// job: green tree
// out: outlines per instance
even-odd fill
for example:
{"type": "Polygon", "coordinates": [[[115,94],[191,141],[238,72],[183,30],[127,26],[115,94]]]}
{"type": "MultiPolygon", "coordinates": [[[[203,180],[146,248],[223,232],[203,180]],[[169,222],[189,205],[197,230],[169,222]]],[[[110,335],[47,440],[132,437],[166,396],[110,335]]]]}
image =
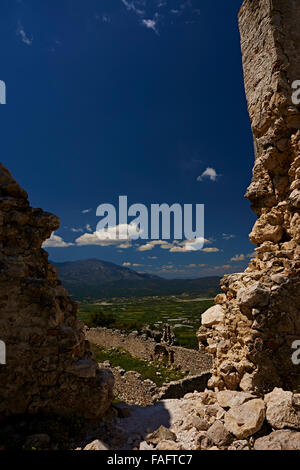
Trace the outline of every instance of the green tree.
{"type": "Polygon", "coordinates": [[[109,327],[113,325],[115,323],[116,319],[111,313],[107,313],[102,311],[94,311],[90,314],[89,318],[86,323],[90,328],[97,327],[109,327]]]}

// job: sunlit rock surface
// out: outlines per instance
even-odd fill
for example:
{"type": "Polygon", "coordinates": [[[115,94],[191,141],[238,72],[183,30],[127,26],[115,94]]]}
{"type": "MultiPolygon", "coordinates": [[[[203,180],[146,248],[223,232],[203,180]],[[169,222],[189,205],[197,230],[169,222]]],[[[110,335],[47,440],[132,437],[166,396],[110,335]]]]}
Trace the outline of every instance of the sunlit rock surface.
{"type": "Polygon", "coordinates": [[[245,0],[239,15],[245,86],[254,139],[255,159],[252,181],[246,193],[258,218],[250,235],[250,240],[257,245],[255,256],[244,273],[226,276],[220,283],[225,294],[217,297],[216,303],[221,305],[225,317],[222,322],[208,324],[204,313],[204,322],[198,333],[200,349],[205,349],[213,355],[213,375],[208,385],[219,390],[270,391],[275,385],[292,390],[300,384],[299,367],[291,361],[293,351],[291,347],[294,341],[300,338],[300,143],[300,107],[292,103],[293,82],[300,79],[300,6],[299,0],[245,0]]]}

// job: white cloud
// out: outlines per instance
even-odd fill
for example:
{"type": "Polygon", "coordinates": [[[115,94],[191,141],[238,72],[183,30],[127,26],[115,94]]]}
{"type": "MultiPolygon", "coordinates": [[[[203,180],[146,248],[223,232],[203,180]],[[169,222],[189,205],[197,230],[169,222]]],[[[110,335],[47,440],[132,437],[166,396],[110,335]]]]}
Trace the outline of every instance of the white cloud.
{"type": "Polygon", "coordinates": [[[154,246],[157,245],[163,246],[164,245],[168,245],[168,242],[164,240],[152,240],[151,242],[154,246]]]}
{"type": "Polygon", "coordinates": [[[133,263],[133,264],[130,262],[125,262],[121,265],[124,267],[129,267],[131,266],[136,268],[137,267],[142,267],[143,265],[144,264],[133,263]]]}
{"type": "MultiPolygon", "coordinates": [[[[115,245],[116,244],[116,240],[100,240],[98,237],[96,232],[92,233],[86,233],[81,236],[75,240],[76,245],[79,246],[88,246],[92,245],[103,246],[115,245]]],[[[120,243],[120,241],[117,242],[120,243]]]]}
{"type": "Polygon", "coordinates": [[[235,267],[229,264],[223,264],[225,265],[208,266],[208,265],[202,270],[202,274],[204,273],[208,275],[212,273],[224,274],[226,272],[235,271],[235,267]]]}
{"type": "Polygon", "coordinates": [[[52,248],[65,247],[73,246],[75,244],[71,243],[65,242],[62,237],[61,237],[57,235],[53,232],[50,237],[50,238],[45,241],[42,246],[43,248],[47,248],[52,247],[52,248]]]}
{"type": "Polygon", "coordinates": [[[179,243],[174,242],[170,250],[168,251],[173,252],[189,252],[203,250],[203,245],[211,243],[210,240],[200,237],[197,238],[189,240],[183,240],[185,241],[179,243]]]}
{"type": "Polygon", "coordinates": [[[213,253],[220,252],[220,249],[219,249],[215,247],[209,247],[207,248],[203,248],[202,251],[208,253],[213,253]]]}
{"type": "Polygon", "coordinates": [[[31,46],[33,42],[33,38],[32,36],[30,37],[27,35],[21,23],[20,22],[17,30],[17,34],[21,39],[23,43],[29,46],[31,46]]]}
{"type": "Polygon", "coordinates": [[[128,224],[120,224],[116,226],[112,227],[104,228],[95,232],[100,240],[114,240],[120,243],[127,240],[135,239],[139,234],[140,236],[143,232],[142,228],[141,230],[138,225],[134,223],[128,224]]]}
{"type": "Polygon", "coordinates": [[[172,25],[175,23],[180,21],[187,25],[194,23],[199,10],[195,10],[193,7],[192,0],[181,1],[179,5],[174,5],[174,0],[169,2],[162,0],[151,1],[143,0],[121,0],[122,3],[128,11],[134,13],[139,19],[140,24],[155,32],[159,36],[158,24],[162,23],[166,24],[168,22],[172,25]],[[156,12],[152,11],[154,7],[157,11],[156,12]],[[185,11],[185,15],[182,19],[182,15],[185,11]]]}
{"type": "Polygon", "coordinates": [[[143,25],[147,28],[152,30],[157,34],[158,34],[157,23],[157,21],[153,19],[143,19],[142,22],[143,25]]]}
{"type": "Polygon", "coordinates": [[[233,234],[228,234],[224,233],[223,232],[222,237],[224,240],[229,240],[235,238],[235,235],[233,234]]]}
{"type": "Polygon", "coordinates": [[[86,233],[81,236],[75,240],[76,244],[79,246],[97,245],[100,246],[119,245],[120,248],[129,248],[128,244],[132,237],[135,237],[137,233],[139,233],[137,224],[122,224],[117,226],[99,230],[92,233],[86,233]],[[122,238],[119,237],[122,235],[122,238]]]}
{"type": "Polygon", "coordinates": [[[161,246],[161,248],[165,248],[165,247],[170,245],[167,241],[161,240],[152,240],[147,243],[138,247],[138,251],[147,251],[151,250],[156,246],[161,246]]]}
{"type": "Polygon", "coordinates": [[[136,5],[133,1],[123,0],[121,0],[121,1],[127,9],[128,11],[132,11],[137,14],[139,15],[143,15],[144,13],[145,12],[138,7],[136,5]]]}
{"type": "Polygon", "coordinates": [[[153,249],[154,247],[154,245],[150,242],[144,245],[142,245],[138,247],[138,251],[148,251],[153,249]]]}
{"type": "Polygon", "coordinates": [[[88,213],[92,211],[92,208],[90,208],[88,209],[82,210],[81,213],[84,214],[88,213]]]}
{"type": "Polygon", "coordinates": [[[209,244],[210,242],[210,241],[202,237],[199,237],[194,239],[185,241],[184,244],[186,251],[197,251],[202,249],[204,244],[209,244]]]}
{"type": "Polygon", "coordinates": [[[215,169],[208,167],[201,175],[197,177],[197,181],[200,182],[204,180],[206,178],[210,179],[211,181],[216,182],[217,178],[221,175],[218,175],[215,169]]]}
{"type": "Polygon", "coordinates": [[[188,252],[197,251],[201,250],[204,244],[209,244],[212,242],[209,240],[201,237],[189,240],[185,240],[180,242],[176,240],[170,243],[164,240],[154,240],[150,241],[144,245],[139,246],[138,251],[147,251],[152,250],[156,246],[160,246],[161,249],[167,250],[170,252],[188,252]]]}
{"type": "Polygon", "coordinates": [[[162,266],[162,270],[172,270],[174,269],[174,265],[170,264],[166,265],[164,265],[162,266]]]}
{"type": "Polygon", "coordinates": [[[185,246],[172,246],[170,250],[168,251],[173,252],[186,252],[191,250],[187,250],[185,246]]]}
{"type": "Polygon", "coordinates": [[[122,244],[118,245],[118,248],[123,249],[127,249],[132,247],[132,244],[130,242],[126,242],[124,243],[120,243],[122,244]]]}
{"type": "Polygon", "coordinates": [[[239,256],[238,254],[231,258],[231,261],[235,261],[233,262],[240,261],[244,261],[246,257],[244,254],[240,254],[239,256]]]}
{"type": "Polygon", "coordinates": [[[141,5],[145,6],[145,2],[136,0],[134,1],[125,0],[121,0],[121,1],[128,11],[131,11],[141,18],[141,24],[147,28],[152,30],[153,31],[157,34],[159,34],[157,27],[158,19],[159,21],[160,15],[157,13],[155,13],[153,18],[146,18],[144,17],[146,13],[140,6],[141,5]]]}
{"type": "Polygon", "coordinates": [[[236,254],[233,258],[232,256],[231,261],[235,262],[240,261],[244,261],[245,259],[254,257],[256,254],[254,251],[253,253],[243,254],[236,254]]]}
{"type": "Polygon", "coordinates": [[[228,270],[232,268],[233,267],[229,264],[225,264],[225,265],[218,266],[214,266],[213,268],[215,271],[222,270],[228,270]]]}
{"type": "MultiPolygon", "coordinates": [[[[84,229],[80,227],[78,228],[74,227],[73,226],[70,230],[75,233],[84,233],[84,229]]],[[[93,231],[90,225],[91,224],[87,224],[85,227],[86,230],[90,233],[94,232],[93,231]]]]}

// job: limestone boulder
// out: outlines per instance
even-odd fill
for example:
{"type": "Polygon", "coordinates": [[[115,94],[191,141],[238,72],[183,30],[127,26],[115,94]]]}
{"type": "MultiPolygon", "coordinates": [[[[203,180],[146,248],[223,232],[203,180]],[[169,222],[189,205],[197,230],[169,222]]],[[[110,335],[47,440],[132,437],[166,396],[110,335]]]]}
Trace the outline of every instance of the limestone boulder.
{"type": "Polygon", "coordinates": [[[109,450],[109,447],[100,440],[95,440],[85,446],[83,450],[96,451],[105,451],[109,450]]]}
{"type": "Polygon", "coordinates": [[[210,308],[203,313],[201,317],[201,321],[202,325],[206,327],[210,327],[212,326],[223,322],[225,315],[224,316],[224,311],[221,305],[218,304],[210,308]]]}
{"type": "Polygon", "coordinates": [[[262,428],[265,418],[265,402],[261,399],[254,399],[243,404],[232,408],[226,412],[224,422],[226,430],[231,433],[239,439],[244,439],[251,436],[257,432],[262,428]]]}
{"type": "Polygon", "coordinates": [[[247,440],[235,440],[228,448],[228,450],[237,451],[246,450],[250,450],[250,448],[249,444],[247,440]]]}
{"type": "Polygon", "coordinates": [[[273,432],[267,436],[262,437],[256,440],[254,444],[254,450],[260,451],[265,450],[300,450],[300,432],[289,430],[278,430],[273,432]]]}
{"type": "Polygon", "coordinates": [[[165,426],[161,425],[157,430],[150,434],[146,437],[146,442],[152,444],[156,445],[161,441],[172,441],[176,442],[177,438],[176,434],[171,431],[167,428],[165,426]]]}
{"type": "Polygon", "coordinates": [[[156,447],[156,450],[168,451],[169,450],[181,450],[183,449],[182,445],[171,440],[161,440],[156,447]]]}
{"type": "Polygon", "coordinates": [[[241,405],[247,401],[248,401],[254,398],[253,394],[246,392],[240,392],[228,390],[224,390],[217,393],[217,398],[219,405],[223,408],[230,408],[241,405]]]}
{"type": "Polygon", "coordinates": [[[197,414],[204,422],[208,424],[208,427],[213,424],[216,420],[220,420],[224,417],[225,413],[224,409],[217,403],[213,403],[215,404],[207,405],[202,405],[196,408],[195,410],[197,414]]]}
{"type": "Polygon", "coordinates": [[[290,194],[289,199],[292,205],[298,209],[300,209],[300,190],[296,189],[290,194]]]}
{"type": "Polygon", "coordinates": [[[252,231],[249,236],[252,243],[256,244],[260,244],[266,241],[270,241],[275,243],[280,241],[282,237],[283,233],[283,226],[279,225],[266,224],[264,220],[258,220],[254,226],[252,231]]]}
{"type": "Polygon", "coordinates": [[[208,421],[204,419],[202,419],[198,416],[188,416],[184,425],[183,429],[185,430],[189,430],[193,428],[197,429],[199,431],[206,431],[209,427],[210,426],[208,421]]]}
{"type": "Polygon", "coordinates": [[[256,308],[264,307],[269,304],[270,294],[270,290],[262,285],[258,281],[249,287],[240,289],[237,294],[237,302],[240,308],[251,308],[249,309],[256,308]]]}
{"type": "Polygon", "coordinates": [[[153,446],[149,444],[145,441],[143,441],[140,443],[139,450],[144,451],[150,451],[154,449],[154,446],[153,446]]]}
{"type": "Polygon", "coordinates": [[[292,392],[286,391],[279,388],[275,388],[272,392],[266,395],[264,399],[267,407],[266,414],[266,418],[268,422],[272,427],[272,428],[277,430],[287,428],[300,429],[300,407],[297,400],[294,396],[292,392]]]}
{"type": "Polygon", "coordinates": [[[211,439],[208,437],[207,432],[203,431],[202,431],[198,433],[195,444],[195,450],[209,450],[214,445],[211,439]]]}
{"type": "Polygon", "coordinates": [[[217,446],[226,446],[230,444],[232,442],[233,438],[232,436],[227,430],[222,422],[218,420],[216,420],[212,426],[208,429],[207,434],[208,438],[217,446]]]}

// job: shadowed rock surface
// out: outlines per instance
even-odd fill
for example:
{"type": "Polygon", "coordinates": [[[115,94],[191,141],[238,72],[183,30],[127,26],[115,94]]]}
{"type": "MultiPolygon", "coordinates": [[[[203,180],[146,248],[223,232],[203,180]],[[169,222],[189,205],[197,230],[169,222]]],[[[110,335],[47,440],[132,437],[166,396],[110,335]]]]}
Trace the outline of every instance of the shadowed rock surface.
{"type": "Polygon", "coordinates": [[[244,0],[239,16],[246,93],[254,138],[255,158],[252,182],[247,191],[246,197],[252,202],[252,208],[258,217],[249,238],[257,247],[255,256],[244,273],[225,276],[221,282],[224,294],[218,295],[215,301],[217,305],[211,309],[198,333],[200,349],[205,349],[213,355],[213,374],[209,386],[221,390],[267,391],[276,386],[292,389],[300,384],[299,367],[292,363],[292,342],[300,337],[300,107],[292,104],[293,82],[300,79],[300,4],[298,0],[244,0]]]}
{"type": "Polygon", "coordinates": [[[101,417],[110,406],[112,399],[113,377],[109,370],[100,370],[94,361],[80,323],[77,318],[77,306],[69,297],[58,279],[56,270],[48,262],[48,255],[40,246],[59,226],[59,219],[54,215],[30,207],[26,193],[13,178],[8,170],[0,163],[0,339],[6,343],[6,365],[0,365],[0,418],[18,414],[51,413],[58,413],[66,415],[78,415],[91,419],[101,417]]]}

